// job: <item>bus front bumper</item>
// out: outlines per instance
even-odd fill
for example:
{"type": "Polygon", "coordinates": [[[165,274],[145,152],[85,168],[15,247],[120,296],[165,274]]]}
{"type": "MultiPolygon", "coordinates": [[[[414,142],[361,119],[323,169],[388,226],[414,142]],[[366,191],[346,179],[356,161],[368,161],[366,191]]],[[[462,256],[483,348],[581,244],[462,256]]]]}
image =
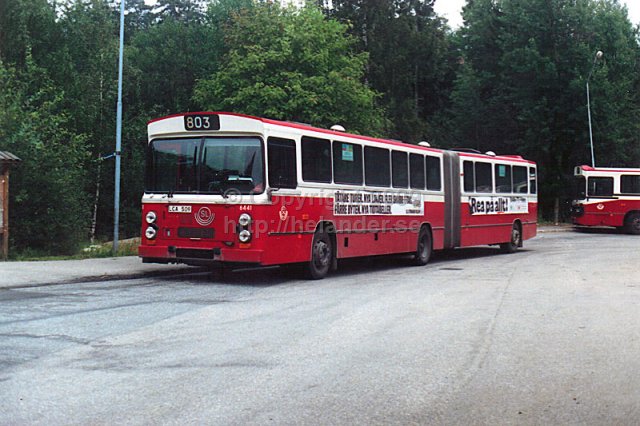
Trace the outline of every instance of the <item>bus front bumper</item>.
{"type": "Polygon", "coordinates": [[[138,256],[141,257],[144,263],[180,263],[204,265],[222,262],[243,263],[262,264],[263,251],[249,248],[231,248],[227,247],[211,248],[177,248],[174,246],[165,246],[161,245],[157,246],[143,245],[138,247],[138,256]]]}

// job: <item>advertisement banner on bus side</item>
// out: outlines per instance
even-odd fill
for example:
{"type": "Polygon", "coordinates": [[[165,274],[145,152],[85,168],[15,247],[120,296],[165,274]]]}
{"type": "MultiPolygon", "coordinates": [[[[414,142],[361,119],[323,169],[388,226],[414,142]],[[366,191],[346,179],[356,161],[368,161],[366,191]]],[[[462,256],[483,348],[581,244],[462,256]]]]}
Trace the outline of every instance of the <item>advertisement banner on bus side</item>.
{"type": "Polygon", "coordinates": [[[470,214],[474,215],[503,214],[528,213],[528,200],[524,197],[502,196],[483,196],[479,197],[469,197],[469,206],[470,214]]]}
{"type": "Polygon", "coordinates": [[[341,216],[364,215],[387,215],[410,216],[418,216],[424,214],[424,205],[422,195],[417,194],[382,192],[350,191],[336,191],[334,195],[334,215],[341,216]]]}

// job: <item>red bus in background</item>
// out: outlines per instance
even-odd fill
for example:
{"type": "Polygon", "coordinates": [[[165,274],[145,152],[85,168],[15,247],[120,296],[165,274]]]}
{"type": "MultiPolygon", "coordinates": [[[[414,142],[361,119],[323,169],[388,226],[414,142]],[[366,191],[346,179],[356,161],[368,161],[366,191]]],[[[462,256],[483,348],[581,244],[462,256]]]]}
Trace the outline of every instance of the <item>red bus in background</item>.
{"type": "Polygon", "coordinates": [[[148,123],[149,138],[145,190],[142,200],[142,240],[138,253],[144,262],[208,265],[221,262],[269,265],[296,263],[304,264],[309,277],[318,280],[337,267],[337,259],[398,253],[411,253],[416,264],[425,265],[434,250],[483,245],[499,245],[504,252],[514,252],[525,240],[536,236],[537,216],[536,164],[516,156],[500,156],[444,150],[351,134],[293,123],[222,112],[174,114],[148,123]]]}
{"type": "Polygon", "coordinates": [[[596,168],[584,165],[574,168],[577,192],[576,198],[572,203],[572,220],[574,225],[587,227],[596,226],[616,227],[634,235],[640,235],[640,169],[634,168],[596,168]]]}

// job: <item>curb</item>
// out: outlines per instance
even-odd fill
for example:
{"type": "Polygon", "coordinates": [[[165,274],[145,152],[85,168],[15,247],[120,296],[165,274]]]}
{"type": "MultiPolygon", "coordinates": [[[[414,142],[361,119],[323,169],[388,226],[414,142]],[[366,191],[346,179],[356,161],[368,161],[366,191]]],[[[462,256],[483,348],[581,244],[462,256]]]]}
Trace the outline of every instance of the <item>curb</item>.
{"type": "Polygon", "coordinates": [[[565,232],[573,231],[574,230],[574,226],[573,225],[563,224],[558,225],[539,226],[538,228],[538,232],[541,233],[565,232]]]}
{"type": "Polygon", "coordinates": [[[175,276],[188,275],[196,273],[201,273],[211,271],[207,268],[197,267],[190,269],[175,269],[164,271],[144,271],[128,273],[114,274],[90,275],[58,280],[54,280],[50,282],[41,282],[29,284],[0,285],[0,291],[4,289],[20,289],[55,286],[61,285],[83,283],[96,283],[110,281],[117,281],[168,276],[166,277],[175,276]]]}

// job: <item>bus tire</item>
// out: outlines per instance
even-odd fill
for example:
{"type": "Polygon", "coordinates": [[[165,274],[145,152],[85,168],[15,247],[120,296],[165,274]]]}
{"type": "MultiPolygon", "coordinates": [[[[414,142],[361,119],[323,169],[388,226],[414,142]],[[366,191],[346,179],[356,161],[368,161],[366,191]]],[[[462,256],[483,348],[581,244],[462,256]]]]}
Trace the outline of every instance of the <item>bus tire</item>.
{"type": "Polygon", "coordinates": [[[311,247],[311,258],[306,269],[306,274],[309,279],[317,280],[325,277],[328,273],[332,266],[334,258],[333,250],[333,245],[329,234],[322,229],[318,229],[314,234],[311,247]]]}
{"type": "Polygon", "coordinates": [[[413,264],[417,266],[421,266],[425,265],[429,262],[432,252],[433,245],[432,244],[432,239],[430,230],[425,226],[423,226],[420,231],[418,236],[416,252],[415,252],[413,260],[413,264]]]}
{"type": "Polygon", "coordinates": [[[510,240],[509,242],[500,244],[500,250],[504,253],[514,253],[518,248],[522,246],[522,233],[520,225],[514,221],[512,228],[510,240]]]}
{"type": "Polygon", "coordinates": [[[627,216],[625,220],[625,224],[624,228],[627,233],[635,235],[640,235],[640,212],[632,212],[627,216]]]}

